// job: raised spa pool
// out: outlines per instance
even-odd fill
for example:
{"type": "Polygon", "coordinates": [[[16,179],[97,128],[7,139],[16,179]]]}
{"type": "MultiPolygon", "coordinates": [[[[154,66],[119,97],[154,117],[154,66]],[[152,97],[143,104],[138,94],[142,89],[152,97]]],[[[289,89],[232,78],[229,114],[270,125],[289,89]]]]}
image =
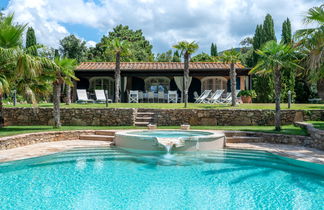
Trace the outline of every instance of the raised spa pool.
{"type": "Polygon", "coordinates": [[[90,149],[73,150],[37,158],[0,164],[0,209],[44,209],[48,210],[57,209],[142,209],[263,209],[323,209],[324,195],[324,166],[309,163],[307,168],[301,167],[306,163],[290,160],[266,152],[228,149],[209,152],[177,152],[170,156],[158,153],[147,155],[131,153],[116,148],[90,149]]]}
{"type": "Polygon", "coordinates": [[[148,152],[153,151],[167,152],[176,151],[207,151],[224,148],[225,142],[225,137],[224,133],[218,132],[194,131],[165,130],[142,130],[138,131],[121,131],[116,133],[115,136],[114,142],[116,146],[124,149],[130,151],[148,152]]]}

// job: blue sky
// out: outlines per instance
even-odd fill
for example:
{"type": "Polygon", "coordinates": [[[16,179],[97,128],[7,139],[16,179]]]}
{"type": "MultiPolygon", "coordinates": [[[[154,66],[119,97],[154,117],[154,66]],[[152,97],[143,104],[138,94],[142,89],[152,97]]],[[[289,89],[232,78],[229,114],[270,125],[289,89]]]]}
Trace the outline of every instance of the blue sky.
{"type": "Polygon", "coordinates": [[[81,39],[85,40],[90,47],[100,40],[102,36],[106,34],[119,24],[129,25],[133,29],[142,29],[145,36],[154,46],[153,51],[157,53],[166,51],[177,42],[182,40],[197,41],[200,46],[199,52],[209,52],[211,42],[216,42],[220,51],[226,49],[239,46],[239,42],[245,37],[253,35],[256,25],[262,23],[266,14],[270,13],[274,18],[276,34],[280,38],[282,23],[288,16],[292,22],[293,31],[305,27],[301,18],[310,7],[321,5],[322,1],[316,0],[162,0],[40,0],[0,0],[0,8],[5,8],[5,13],[15,12],[16,22],[27,23],[35,29],[38,41],[43,44],[57,48],[59,44],[59,40],[70,34],[75,34],[81,39]]]}

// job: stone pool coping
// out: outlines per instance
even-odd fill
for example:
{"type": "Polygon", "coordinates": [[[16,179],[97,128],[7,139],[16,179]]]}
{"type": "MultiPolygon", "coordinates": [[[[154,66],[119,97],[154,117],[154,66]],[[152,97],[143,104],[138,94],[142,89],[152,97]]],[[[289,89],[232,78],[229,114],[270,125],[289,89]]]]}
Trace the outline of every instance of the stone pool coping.
{"type": "MultiPolygon", "coordinates": [[[[3,162],[40,156],[62,151],[79,147],[86,147],[109,146],[112,142],[79,140],[80,135],[93,135],[97,130],[74,130],[72,131],[55,131],[31,133],[9,136],[0,138],[0,162],[3,162]]],[[[246,141],[237,143],[226,143],[228,148],[245,149],[251,149],[267,151],[273,153],[298,160],[322,164],[324,164],[324,150],[317,149],[308,147],[311,140],[311,137],[301,136],[276,134],[256,132],[232,131],[208,130],[198,130],[196,131],[215,132],[225,132],[245,133],[247,137],[251,135],[261,136],[265,139],[254,142],[247,139],[246,141]],[[278,137],[284,137],[279,139],[278,137]]],[[[320,144],[323,145],[324,141],[320,141],[320,144]]],[[[110,130],[118,132],[122,130],[110,130]]],[[[172,130],[179,130],[177,129],[169,129],[172,130]]]]}
{"type": "Polygon", "coordinates": [[[19,160],[36,157],[53,154],[56,153],[72,149],[81,148],[105,147],[109,147],[111,143],[111,142],[102,141],[74,140],[66,140],[68,141],[51,142],[47,142],[34,144],[15,148],[4,150],[0,150],[0,163],[5,162],[19,160]]]}
{"type": "MultiPolygon", "coordinates": [[[[19,160],[41,156],[52,154],[72,149],[79,148],[110,147],[111,142],[100,141],[78,140],[67,140],[69,141],[50,142],[40,143],[4,150],[0,150],[0,163],[5,162],[19,160]]],[[[278,144],[262,143],[227,143],[226,148],[233,149],[242,149],[259,150],[268,152],[297,160],[319,164],[324,165],[324,151],[319,150],[300,146],[278,144]]]]}
{"type": "Polygon", "coordinates": [[[266,143],[227,143],[225,148],[234,149],[242,149],[257,150],[269,152],[278,155],[285,157],[291,158],[297,160],[314,163],[320,164],[324,165],[324,151],[312,148],[293,145],[276,144],[266,143]]]}

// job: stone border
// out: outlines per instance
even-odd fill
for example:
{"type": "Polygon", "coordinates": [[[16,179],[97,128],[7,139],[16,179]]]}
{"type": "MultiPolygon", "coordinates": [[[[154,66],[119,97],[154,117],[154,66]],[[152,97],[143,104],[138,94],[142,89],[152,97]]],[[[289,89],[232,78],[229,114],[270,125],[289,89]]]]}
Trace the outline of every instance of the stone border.
{"type": "Polygon", "coordinates": [[[320,139],[313,139],[312,137],[308,136],[295,135],[279,134],[272,133],[258,132],[236,131],[224,131],[224,132],[227,137],[228,138],[233,136],[237,136],[239,140],[234,142],[229,141],[229,143],[263,143],[280,144],[284,144],[300,146],[314,148],[321,150],[324,150],[324,141],[320,139]],[[240,137],[244,137],[241,140],[240,137]],[[250,139],[247,137],[251,137],[250,139]]]}
{"type": "Polygon", "coordinates": [[[319,142],[324,144],[324,130],[322,130],[315,128],[312,124],[304,122],[296,122],[294,123],[297,127],[298,126],[307,130],[307,132],[311,137],[314,141],[319,141],[319,142]]]}
{"type": "Polygon", "coordinates": [[[52,131],[46,132],[32,133],[22,134],[11,136],[4,137],[0,138],[0,150],[10,149],[23,146],[39,143],[48,142],[60,141],[69,140],[79,140],[80,135],[91,135],[95,134],[95,130],[75,130],[71,131],[52,131]]]}

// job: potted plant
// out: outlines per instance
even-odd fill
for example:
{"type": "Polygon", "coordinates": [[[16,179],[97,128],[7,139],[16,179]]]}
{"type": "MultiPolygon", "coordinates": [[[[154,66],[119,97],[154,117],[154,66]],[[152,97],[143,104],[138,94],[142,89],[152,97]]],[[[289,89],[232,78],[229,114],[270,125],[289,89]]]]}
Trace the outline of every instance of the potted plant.
{"type": "Polygon", "coordinates": [[[256,98],[257,95],[255,91],[253,90],[241,90],[238,95],[239,96],[240,96],[243,103],[252,103],[252,99],[255,98],[256,98]]]}

